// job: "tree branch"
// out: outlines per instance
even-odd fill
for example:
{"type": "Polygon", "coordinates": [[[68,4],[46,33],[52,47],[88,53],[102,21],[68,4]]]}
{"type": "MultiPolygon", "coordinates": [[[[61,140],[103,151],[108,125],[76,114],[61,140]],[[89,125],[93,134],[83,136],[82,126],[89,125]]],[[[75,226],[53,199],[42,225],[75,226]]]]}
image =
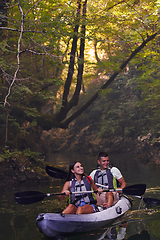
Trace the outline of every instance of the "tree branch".
{"type": "MultiPolygon", "coordinates": [[[[20,30],[18,29],[11,28],[5,27],[0,27],[0,29],[5,30],[14,31],[22,33],[21,32],[21,28],[20,30]]],[[[43,34],[43,31],[27,30],[23,30],[23,33],[28,32],[36,33],[40,33],[43,34]]]]}
{"type": "Polygon", "coordinates": [[[68,97],[71,84],[73,76],[74,70],[75,59],[75,55],[77,48],[78,33],[79,25],[79,18],[81,6],[81,4],[79,0],[77,2],[77,18],[76,20],[77,22],[74,29],[74,35],[73,39],[71,52],[70,55],[70,62],[68,72],[67,78],[65,83],[63,95],[62,102],[62,106],[58,114],[57,115],[57,120],[61,122],[66,116],[68,112],[68,97]]]}
{"type": "Polygon", "coordinates": [[[78,110],[64,121],[65,122],[60,123],[60,125],[59,127],[66,129],[70,123],[85,111],[98,97],[100,93],[103,89],[105,89],[114,81],[117,76],[126,66],[137,54],[138,53],[145,47],[147,43],[154,39],[158,33],[158,32],[152,35],[147,37],[147,39],[143,41],[141,45],[134,50],[130,55],[121,65],[119,70],[114,73],[113,74],[105,84],[93,95],[91,99],[78,110]]]}
{"type": "Polygon", "coordinates": [[[20,45],[23,33],[24,23],[24,16],[23,11],[19,3],[18,2],[18,6],[20,10],[21,16],[21,30],[20,35],[18,41],[18,47],[17,51],[18,49],[17,58],[17,68],[14,75],[13,79],[9,87],[8,92],[8,93],[5,98],[4,103],[4,108],[6,105],[10,105],[9,102],[7,102],[9,96],[11,92],[11,89],[13,85],[16,80],[18,72],[19,72],[20,64],[20,45]]]}
{"type": "MultiPolygon", "coordinates": [[[[74,94],[73,95],[71,100],[69,101],[68,106],[68,113],[72,107],[77,105],[78,104],[79,96],[82,84],[82,80],[84,65],[84,56],[85,40],[85,23],[84,23],[81,28],[81,36],[80,49],[80,54],[78,58],[78,67],[77,82],[74,94]]],[[[87,0],[85,0],[83,4],[83,21],[85,21],[86,17],[87,0]]]]}

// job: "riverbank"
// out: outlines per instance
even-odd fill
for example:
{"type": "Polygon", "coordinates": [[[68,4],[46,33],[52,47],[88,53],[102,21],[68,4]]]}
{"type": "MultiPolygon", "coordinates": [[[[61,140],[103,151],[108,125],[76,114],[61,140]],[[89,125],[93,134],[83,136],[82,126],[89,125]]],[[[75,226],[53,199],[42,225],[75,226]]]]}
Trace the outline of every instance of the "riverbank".
{"type": "Polygon", "coordinates": [[[40,159],[28,158],[22,154],[19,155],[14,157],[10,157],[9,159],[1,160],[0,163],[0,187],[22,185],[36,183],[45,184],[50,182],[50,179],[45,170],[45,166],[46,164],[42,161],[40,159]]]}
{"type": "Polygon", "coordinates": [[[103,137],[103,138],[98,137],[95,133],[91,131],[89,126],[76,133],[70,129],[65,130],[61,129],[53,129],[49,131],[43,131],[42,138],[46,152],[58,153],[76,153],[97,156],[98,152],[105,151],[109,153],[114,153],[116,154],[121,153],[130,153],[128,154],[134,153],[140,161],[144,162],[145,164],[160,165],[160,134],[157,136],[153,136],[149,133],[145,136],[139,136],[137,139],[129,138],[116,137],[112,138],[103,137]]]}
{"type": "Polygon", "coordinates": [[[148,135],[144,136],[139,136],[137,140],[129,138],[115,138],[111,139],[104,138],[100,138],[93,133],[90,132],[89,127],[86,127],[79,132],[75,135],[71,130],[53,129],[49,131],[44,131],[40,140],[41,144],[40,145],[37,141],[35,145],[44,146],[43,151],[40,147],[38,148],[32,144],[32,150],[25,150],[23,154],[23,152],[13,152],[5,151],[3,160],[0,156],[0,187],[8,186],[23,185],[31,183],[38,183],[42,184],[50,183],[51,179],[47,174],[45,170],[46,164],[43,160],[39,158],[36,152],[32,152],[36,147],[36,151],[41,153],[42,155],[46,155],[48,152],[53,153],[62,153],[67,154],[76,153],[80,155],[85,155],[96,156],[101,151],[107,151],[110,155],[111,153],[118,154],[122,153],[129,154],[134,154],[139,161],[147,165],[160,166],[160,136],[154,137],[149,133],[148,135]]]}

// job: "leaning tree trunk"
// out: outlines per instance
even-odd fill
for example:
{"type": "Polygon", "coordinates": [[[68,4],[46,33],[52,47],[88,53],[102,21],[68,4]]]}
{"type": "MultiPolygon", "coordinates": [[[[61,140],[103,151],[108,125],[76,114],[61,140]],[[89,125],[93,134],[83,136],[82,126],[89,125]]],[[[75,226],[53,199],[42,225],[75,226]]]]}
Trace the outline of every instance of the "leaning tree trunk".
{"type": "MultiPolygon", "coordinates": [[[[85,24],[84,22],[81,28],[80,53],[78,57],[78,68],[77,81],[74,93],[70,101],[68,100],[69,94],[70,89],[73,77],[75,61],[75,58],[77,50],[78,33],[80,16],[81,7],[81,3],[79,0],[77,3],[77,13],[76,24],[74,30],[75,35],[74,36],[72,43],[72,47],[70,55],[70,62],[68,70],[68,73],[64,88],[62,103],[62,106],[59,112],[56,117],[57,121],[59,122],[63,121],[66,117],[68,112],[72,109],[72,107],[76,106],[78,103],[80,92],[82,85],[82,81],[84,62],[84,57],[85,37],[85,24]]],[[[83,1],[83,14],[82,12],[83,21],[85,20],[86,14],[87,0],[83,1]]]]}

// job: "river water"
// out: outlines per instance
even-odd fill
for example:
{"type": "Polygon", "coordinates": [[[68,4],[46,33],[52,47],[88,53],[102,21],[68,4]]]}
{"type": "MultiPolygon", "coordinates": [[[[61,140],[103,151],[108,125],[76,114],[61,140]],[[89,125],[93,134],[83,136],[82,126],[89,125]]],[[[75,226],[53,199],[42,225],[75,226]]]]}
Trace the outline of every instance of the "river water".
{"type": "MultiPolygon", "coordinates": [[[[54,178],[50,185],[37,186],[36,184],[20,186],[12,188],[8,185],[6,189],[1,189],[0,200],[0,240],[46,240],[47,238],[40,233],[36,227],[35,220],[38,214],[42,212],[57,212],[61,210],[66,206],[66,202],[59,202],[56,197],[45,198],[43,201],[28,205],[20,205],[15,202],[13,197],[15,192],[19,191],[32,190],[51,193],[60,192],[64,183],[64,180],[55,180],[54,178]]],[[[160,206],[145,208],[144,207],[138,210],[140,199],[132,197],[133,201],[132,209],[128,211],[122,219],[118,219],[112,226],[106,226],[93,232],[75,235],[65,238],[69,240],[91,240],[114,239],[141,240],[160,240],[160,206]],[[109,238],[112,234],[112,238],[109,238]]],[[[160,199],[160,167],[147,165],[141,162],[133,155],[124,155],[120,154],[118,155],[110,155],[110,163],[118,167],[121,171],[128,185],[143,183],[147,184],[147,189],[144,197],[156,198],[160,199]]],[[[81,162],[84,167],[86,173],[89,174],[91,170],[97,166],[97,161],[96,157],[71,154],[72,155],[52,154],[47,157],[47,161],[54,166],[62,166],[68,169],[69,163],[77,160],[81,162]]]]}

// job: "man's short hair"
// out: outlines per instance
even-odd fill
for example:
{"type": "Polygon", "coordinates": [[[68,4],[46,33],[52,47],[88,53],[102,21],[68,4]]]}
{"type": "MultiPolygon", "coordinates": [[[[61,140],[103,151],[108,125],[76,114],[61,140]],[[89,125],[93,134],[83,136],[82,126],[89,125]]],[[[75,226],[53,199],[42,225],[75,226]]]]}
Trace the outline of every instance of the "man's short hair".
{"type": "Polygon", "coordinates": [[[98,160],[102,159],[100,158],[103,157],[108,157],[109,156],[107,152],[100,152],[98,155],[98,160]]]}

